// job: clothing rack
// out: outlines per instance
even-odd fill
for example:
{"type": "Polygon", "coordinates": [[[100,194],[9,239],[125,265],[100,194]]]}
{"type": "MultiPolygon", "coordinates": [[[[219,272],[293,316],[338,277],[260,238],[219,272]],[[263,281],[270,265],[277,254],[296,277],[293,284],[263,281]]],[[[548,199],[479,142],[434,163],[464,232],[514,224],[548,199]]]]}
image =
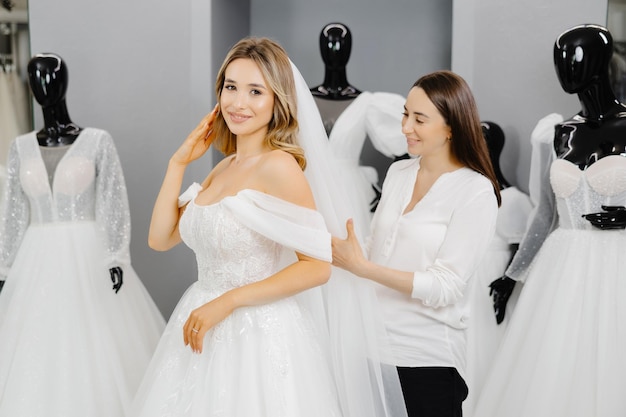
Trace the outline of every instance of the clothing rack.
{"type": "Polygon", "coordinates": [[[17,49],[15,37],[17,33],[17,23],[10,23],[0,22],[0,69],[5,72],[15,71],[17,62],[16,48],[17,49]]]}
{"type": "Polygon", "coordinates": [[[28,24],[28,14],[27,10],[23,9],[14,9],[10,11],[0,8],[0,22],[7,23],[28,24]]]}

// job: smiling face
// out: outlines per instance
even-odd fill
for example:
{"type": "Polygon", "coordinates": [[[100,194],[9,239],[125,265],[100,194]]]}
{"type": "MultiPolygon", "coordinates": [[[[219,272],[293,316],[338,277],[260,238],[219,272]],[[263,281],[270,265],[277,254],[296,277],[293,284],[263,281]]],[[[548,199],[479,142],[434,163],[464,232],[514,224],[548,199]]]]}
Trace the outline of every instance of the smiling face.
{"type": "Polygon", "coordinates": [[[226,69],[223,87],[220,96],[220,108],[226,123],[231,131],[238,139],[247,138],[263,138],[268,130],[268,125],[272,118],[274,109],[274,94],[256,63],[252,59],[239,58],[232,61],[226,69]]]}
{"type": "Polygon", "coordinates": [[[409,92],[405,106],[405,110],[402,120],[402,132],[407,137],[408,153],[412,155],[428,156],[445,154],[447,155],[451,154],[450,145],[451,130],[443,117],[429,98],[422,88],[414,87],[409,92]]]}

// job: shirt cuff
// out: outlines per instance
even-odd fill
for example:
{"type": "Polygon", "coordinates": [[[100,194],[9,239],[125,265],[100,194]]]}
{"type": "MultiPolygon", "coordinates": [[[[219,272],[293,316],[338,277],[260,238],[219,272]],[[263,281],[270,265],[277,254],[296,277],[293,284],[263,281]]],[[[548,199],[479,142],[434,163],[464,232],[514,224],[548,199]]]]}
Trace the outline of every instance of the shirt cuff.
{"type": "Polygon", "coordinates": [[[413,279],[413,283],[411,297],[415,299],[419,299],[423,301],[428,306],[428,300],[431,295],[432,285],[432,277],[427,273],[418,271],[414,272],[413,279]]]}

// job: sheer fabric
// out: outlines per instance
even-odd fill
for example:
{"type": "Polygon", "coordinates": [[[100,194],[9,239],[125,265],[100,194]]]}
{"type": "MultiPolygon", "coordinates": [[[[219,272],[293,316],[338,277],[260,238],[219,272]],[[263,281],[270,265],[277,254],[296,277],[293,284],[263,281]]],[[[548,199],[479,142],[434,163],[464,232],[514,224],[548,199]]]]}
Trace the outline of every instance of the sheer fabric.
{"type": "MultiPolygon", "coordinates": [[[[407,416],[395,366],[385,364],[381,358],[381,352],[387,345],[387,335],[372,282],[356,277],[344,270],[333,267],[333,273],[328,283],[320,289],[326,309],[326,319],[321,321],[323,314],[316,314],[320,328],[327,329],[334,376],[336,380],[341,406],[345,417],[407,416]]],[[[300,128],[299,140],[307,159],[306,176],[312,188],[317,208],[323,216],[328,229],[333,236],[345,237],[345,221],[352,217],[357,225],[369,224],[369,209],[359,205],[348,176],[343,175],[340,166],[334,158],[318,109],[305,81],[296,67],[292,63],[298,98],[298,120],[300,128]]],[[[364,236],[369,230],[361,230],[357,227],[356,231],[362,242],[364,236]]]]}

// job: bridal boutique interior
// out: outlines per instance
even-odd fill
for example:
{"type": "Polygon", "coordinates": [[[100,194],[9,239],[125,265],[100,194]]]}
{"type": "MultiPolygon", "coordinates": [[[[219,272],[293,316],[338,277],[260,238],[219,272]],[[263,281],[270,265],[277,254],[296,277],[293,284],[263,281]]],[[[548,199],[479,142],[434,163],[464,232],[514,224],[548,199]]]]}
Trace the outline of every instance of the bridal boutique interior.
{"type": "MultiPolygon", "coordinates": [[[[69,69],[67,106],[76,123],[110,131],[119,153],[127,183],[132,224],[131,256],[136,270],[166,319],[183,291],[196,279],[196,266],[192,252],[181,246],[163,254],[147,248],[147,233],[152,208],[169,156],[203,115],[214,106],[213,84],[216,72],[228,48],[246,34],[272,37],[282,44],[311,87],[319,84],[324,78],[324,64],[320,56],[319,31],[329,22],[344,22],[352,31],[352,48],[347,68],[348,81],[362,91],[395,93],[403,96],[420,75],[438,69],[450,69],[464,76],[474,91],[482,118],[498,122],[508,138],[500,161],[506,178],[526,192],[530,159],[530,134],[537,121],[553,111],[569,116],[578,110],[578,100],[562,92],[554,73],[552,50],[554,39],[567,28],[584,23],[607,24],[608,4],[604,1],[573,0],[502,2],[495,0],[402,0],[382,1],[228,0],[192,0],[185,2],[154,0],[87,2],[79,0],[29,0],[13,1],[13,11],[0,9],[0,29],[11,34],[11,58],[2,50],[3,70],[23,71],[30,55],[49,51],[62,56],[69,69]]],[[[210,160],[189,168],[185,183],[202,180],[210,160]]],[[[35,105],[27,114],[33,129],[41,128],[41,110],[35,105]]],[[[1,107],[2,117],[6,117],[7,108],[1,107]]]]}

